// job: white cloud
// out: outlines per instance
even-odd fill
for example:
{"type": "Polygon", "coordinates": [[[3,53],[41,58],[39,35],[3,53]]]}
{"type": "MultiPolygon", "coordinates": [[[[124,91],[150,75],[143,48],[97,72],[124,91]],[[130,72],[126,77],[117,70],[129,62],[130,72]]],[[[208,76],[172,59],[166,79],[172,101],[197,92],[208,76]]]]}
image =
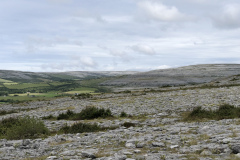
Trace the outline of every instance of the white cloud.
{"type": "Polygon", "coordinates": [[[227,4],[229,5],[225,5],[223,9],[221,10],[220,14],[215,15],[212,19],[213,19],[214,26],[216,26],[218,28],[229,29],[236,28],[240,28],[240,5],[238,4],[227,4]]]}
{"type": "Polygon", "coordinates": [[[136,45],[130,46],[131,49],[137,52],[142,53],[148,55],[154,55],[155,54],[155,50],[151,47],[147,45],[137,44],[139,45],[136,45]]]}
{"type": "Polygon", "coordinates": [[[156,69],[167,69],[172,67],[168,65],[159,65],[161,66],[157,66],[156,69]]]}
{"type": "Polygon", "coordinates": [[[90,67],[96,67],[97,65],[97,63],[93,61],[94,60],[90,57],[82,57],[81,56],[80,61],[83,66],[90,67]]]}
{"type": "Polygon", "coordinates": [[[147,17],[153,20],[162,21],[170,22],[175,21],[179,21],[188,19],[188,17],[184,14],[179,11],[175,6],[167,6],[159,2],[155,1],[154,1],[148,0],[150,1],[143,1],[138,3],[138,5],[141,11],[143,11],[146,15],[147,17]]]}

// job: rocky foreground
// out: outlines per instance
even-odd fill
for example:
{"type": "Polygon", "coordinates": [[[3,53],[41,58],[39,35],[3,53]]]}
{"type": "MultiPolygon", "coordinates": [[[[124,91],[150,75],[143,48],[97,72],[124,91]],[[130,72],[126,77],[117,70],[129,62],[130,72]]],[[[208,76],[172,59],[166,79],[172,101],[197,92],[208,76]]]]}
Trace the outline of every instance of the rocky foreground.
{"type": "MultiPolygon", "coordinates": [[[[28,115],[41,118],[51,115],[56,116],[70,109],[75,112],[79,112],[87,106],[92,106],[108,108],[112,111],[116,118],[106,119],[85,120],[80,122],[89,123],[97,123],[101,126],[109,127],[113,126],[118,128],[103,132],[85,133],[54,135],[46,138],[17,140],[12,140],[0,139],[0,159],[4,160],[13,159],[48,159],[58,159],[62,160],[69,159],[73,160],[77,159],[118,160],[152,160],[167,159],[185,160],[190,159],[195,160],[199,159],[203,160],[220,159],[240,159],[240,119],[208,120],[200,122],[183,122],[182,119],[185,113],[200,105],[207,109],[217,109],[219,105],[225,103],[234,105],[240,108],[240,87],[222,88],[208,89],[178,90],[166,92],[157,92],[118,94],[110,94],[94,96],[92,99],[78,100],[74,100],[70,98],[65,98],[48,101],[43,101],[20,104],[6,105],[0,106],[2,110],[18,110],[18,113],[9,114],[0,117],[2,119],[13,116],[21,116],[28,115]],[[118,116],[123,111],[133,116],[129,118],[119,118],[118,116]],[[130,122],[134,125],[128,128],[123,126],[124,122],[130,122]]],[[[57,130],[62,126],[66,124],[70,125],[76,122],[63,120],[58,121],[48,120],[44,120],[45,125],[52,131],[57,130]]]]}

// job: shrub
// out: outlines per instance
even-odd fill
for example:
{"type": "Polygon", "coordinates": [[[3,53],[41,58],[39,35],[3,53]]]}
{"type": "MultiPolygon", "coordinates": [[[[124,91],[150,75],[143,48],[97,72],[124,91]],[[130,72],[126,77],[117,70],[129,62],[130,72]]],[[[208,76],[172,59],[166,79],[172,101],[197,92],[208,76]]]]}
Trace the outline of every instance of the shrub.
{"type": "Polygon", "coordinates": [[[78,99],[83,99],[92,98],[93,96],[89,93],[81,93],[77,95],[74,96],[78,99]]]}
{"type": "Polygon", "coordinates": [[[51,113],[49,116],[42,117],[43,120],[56,120],[56,116],[55,118],[51,113]]]}
{"type": "Polygon", "coordinates": [[[75,125],[69,126],[65,126],[60,129],[60,132],[69,133],[77,133],[90,132],[94,132],[102,130],[97,124],[91,124],[77,123],[73,124],[75,125]]]}
{"type": "Polygon", "coordinates": [[[240,111],[239,113],[239,108],[237,108],[233,106],[228,104],[224,104],[223,106],[222,104],[216,112],[218,119],[224,119],[235,118],[239,117],[240,113],[239,115],[240,111]]]}
{"type": "Polygon", "coordinates": [[[136,125],[134,123],[128,122],[124,122],[123,126],[127,128],[131,127],[135,127],[136,125]]]}
{"type": "Polygon", "coordinates": [[[43,122],[36,118],[32,118],[28,116],[20,118],[9,118],[4,120],[0,122],[1,137],[3,137],[7,139],[21,139],[32,138],[36,138],[42,135],[46,135],[50,132],[49,131],[45,126],[43,122]]]}
{"type": "Polygon", "coordinates": [[[111,112],[110,109],[99,108],[93,107],[88,107],[84,109],[79,113],[75,113],[69,110],[65,113],[61,113],[57,118],[57,120],[63,119],[80,120],[89,119],[102,118],[113,117],[111,112]]]}
{"type": "Polygon", "coordinates": [[[66,119],[68,119],[74,115],[76,114],[72,111],[70,110],[69,110],[68,109],[66,113],[62,113],[58,115],[57,120],[66,119]]]}
{"type": "Polygon", "coordinates": [[[127,117],[128,116],[126,112],[122,111],[120,115],[120,117],[127,117]]]}
{"type": "Polygon", "coordinates": [[[234,107],[233,105],[225,104],[224,104],[219,106],[219,109],[218,109],[214,111],[209,111],[205,110],[200,107],[195,108],[192,112],[190,112],[184,120],[201,120],[205,118],[210,119],[220,120],[223,119],[228,119],[239,118],[240,116],[240,108],[234,107]]]}
{"type": "Polygon", "coordinates": [[[112,113],[111,113],[110,109],[106,109],[102,108],[101,109],[94,107],[88,107],[84,109],[80,112],[81,113],[76,114],[73,119],[76,120],[91,119],[99,118],[103,118],[112,117],[112,113]]]}

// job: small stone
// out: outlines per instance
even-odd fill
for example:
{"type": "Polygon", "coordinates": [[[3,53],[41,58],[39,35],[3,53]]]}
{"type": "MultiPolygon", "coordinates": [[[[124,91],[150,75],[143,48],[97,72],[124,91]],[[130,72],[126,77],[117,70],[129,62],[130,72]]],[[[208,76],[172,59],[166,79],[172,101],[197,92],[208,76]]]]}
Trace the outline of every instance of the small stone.
{"type": "Polygon", "coordinates": [[[141,150],[134,150],[134,153],[141,153],[141,150]]]}
{"type": "Polygon", "coordinates": [[[82,157],[87,158],[92,158],[93,159],[97,157],[92,153],[87,151],[83,151],[82,153],[82,157]]]}
{"type": "Polygon", "coordinates": [[[31,144],[30,140],[28,139],[24,139],[22,142],[23,147],[24,146],[28,146],[27,145],[31,144]]]}
{"type": "Polygon", "coordinates": [[[127,156],[125,155],[121,155],[115,154],[114,156],[116,160],[126,160],[127,158],[127,156]]]}
{"type": "Polygon", "coordinates": [[[207,156],[212,155],[212,152],[208,150],[203,150],[200,154],[200,155],[207,156]]]}
{"type": "Polygon", "coordinates": [[[50,156],[45,159],[47,160],[52,160],[57,159],[57,156],[50,156]]]}
{"type": "Polygon", "coordinates": [[[171,145],[170,147],[171,149],[178,148],[180,146],[178,145],[171,145]]]}
{"type": "Polygon", "coordinates": [[[240,158],[240,153],[236,154],[236,157],[239,158],[240,158]]]}
{"type": "Polygon", "coordinates": [[[152,145],[154,147],[164,147],[165,146],[164,143],[158,142],[153,142],[152,145]]]}
{"type": "Polygon", "coordinates": [[[223,144],[227,144],[232,141],[232,138],[226,138],[222,140],[223,144]]]}
{"type": "Polygon", "coordinates": [[[124,151],[123,154],[126,155],[131,155],[134,154],[128,151],[124,151]]]}
{"type": "Polygon", "coordinates": [[[125,146],[128,148],[135,148],[135,144],[129,143],[128,142],[125,146]]]}
{"type": "Polygon", "coordinates": [[[136,148],[142,148],[146,145],[143,143],[138,143],[136,146],[136,148]]]}
{"type": "Polygon", "coordinates": [[[232,148],[232,153],[236,154],[240,153],[240,145],[234,145],[236,146],[232,146],[232,147],[231,150],[232,148]]]}

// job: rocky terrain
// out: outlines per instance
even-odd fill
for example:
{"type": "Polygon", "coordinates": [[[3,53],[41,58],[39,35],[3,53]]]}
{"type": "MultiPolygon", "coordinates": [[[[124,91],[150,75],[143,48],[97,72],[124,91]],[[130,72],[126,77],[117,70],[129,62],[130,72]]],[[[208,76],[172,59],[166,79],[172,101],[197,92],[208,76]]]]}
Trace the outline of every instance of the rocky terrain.
{"type": "MultiPolygon", "coordinates": [[[[118,92],[106,94],[97,94],[92,97],[85,99],[73,99],[70,97],[60,98],[47,101],[35,101],[16,104],[0,104],[0,112],[5,111],[9,114],[0,115],[0,121],[12,117],[20,117],[29,116],[41,119],[52,134],[35,139],[26,139],[14,140],[0,139],[0,160],[14,160],[18,159],[25,160],[76,160],[80,159],[113,160],[205,160],[235,160],[240,159],[240,118],[218,120],[204,119],[196,121],[183,121],[187,114],[199,106],[207,110],[217,110],[221,104],[229,104],[240,108],[240,65],[198,65],[173,69],[159,70],[144,73],[140,73],[102,83],[102,85],[122,87],[122,92],[118,92]],[[114,117],[110,118],[99,118],[91,120],[67,120],[45,119],[50,115],[55,117],[70,110],[77,113],[90,106],[94,106],[99,108],[110,109],[114,117]],[[64,126],[70,126],[79,122],[86,124],[92,124],[96,123],[102,127],[109,127],[108,131],[90,132],[71,134],[59,134],[57,131],[64,126]],[[131,116],[123,117],[119,117],[122,111],[131,116]]],[[[78,72],[69,72],[67,76],[78,76],[78,72]]],[[[27,76],[18,72],[22,77],[27,76]]],[[[116,75],[119,73],[111,73],[116,75]]]]}
{"type": "MultiPolygon", "coordinates": [[[[240,107],[240,86],[234,86],[232,87],[226,87],[203,89],[199,88],[191,89],[183,89],[177,88],[164,92],[147,92],[125,93],[96,95],[91,99],[76,100],[69,98],[63,98],[50,101],[43,101],[18,104],[0,105],[1,110],[18,110],[18,113],[8,114],[0,117],[2,119],[9,117],[29,115],[41,118],[50,115],[56,116],[70,109],[76,113],[88,106],[94,106],[102,108],[109,108],[115,116],[115,118],[105,119],[81,120],[81,122],[88,123],[97,123],[101,126],[108,127],[113,125],[116,129],[99,132],[55,135],[37,139],[13,140],[0,139],[0,159],[6,160],[11,159],[15,160],[18,159],[48,159],[58,159],[62,160],[69,159],[73,160],[77,159],[118,160],[146,160],[173,159],[177,160],[198,159],[204,160],[219,159],[240,159],[240,119],[207,120],[198,122],[186,122],[182,121],[185,112],[193,110],[196,106],[201,106],[207,109],[217,109],[219,105],[225,103],[240,107]],[[119,114],[123,111],[133,116],[120,119],[119,114]],[[130,122],[134,125],[128,128],[122,125],[126,122],[130,122]]],[[[72,125],[75,121],[57,120],[44,120],[45,125],[52,131],[57,130],[65,124],[72,125]]]]}
{"type": "Polygon", "coordinates": [[[142,72],[135,74],[130,75],[125,77],[107,81],[103,82],[101,85],[107,86],[128,87],[153,87],[174,86],[194,84],[199,84],[206,83],[227,77],[240,74],[240,65],[238,64],[201,64],[203,65],[198,65],[188,66],[176,68],[165,69],[155,70],[147,72],[142,72]]]}

